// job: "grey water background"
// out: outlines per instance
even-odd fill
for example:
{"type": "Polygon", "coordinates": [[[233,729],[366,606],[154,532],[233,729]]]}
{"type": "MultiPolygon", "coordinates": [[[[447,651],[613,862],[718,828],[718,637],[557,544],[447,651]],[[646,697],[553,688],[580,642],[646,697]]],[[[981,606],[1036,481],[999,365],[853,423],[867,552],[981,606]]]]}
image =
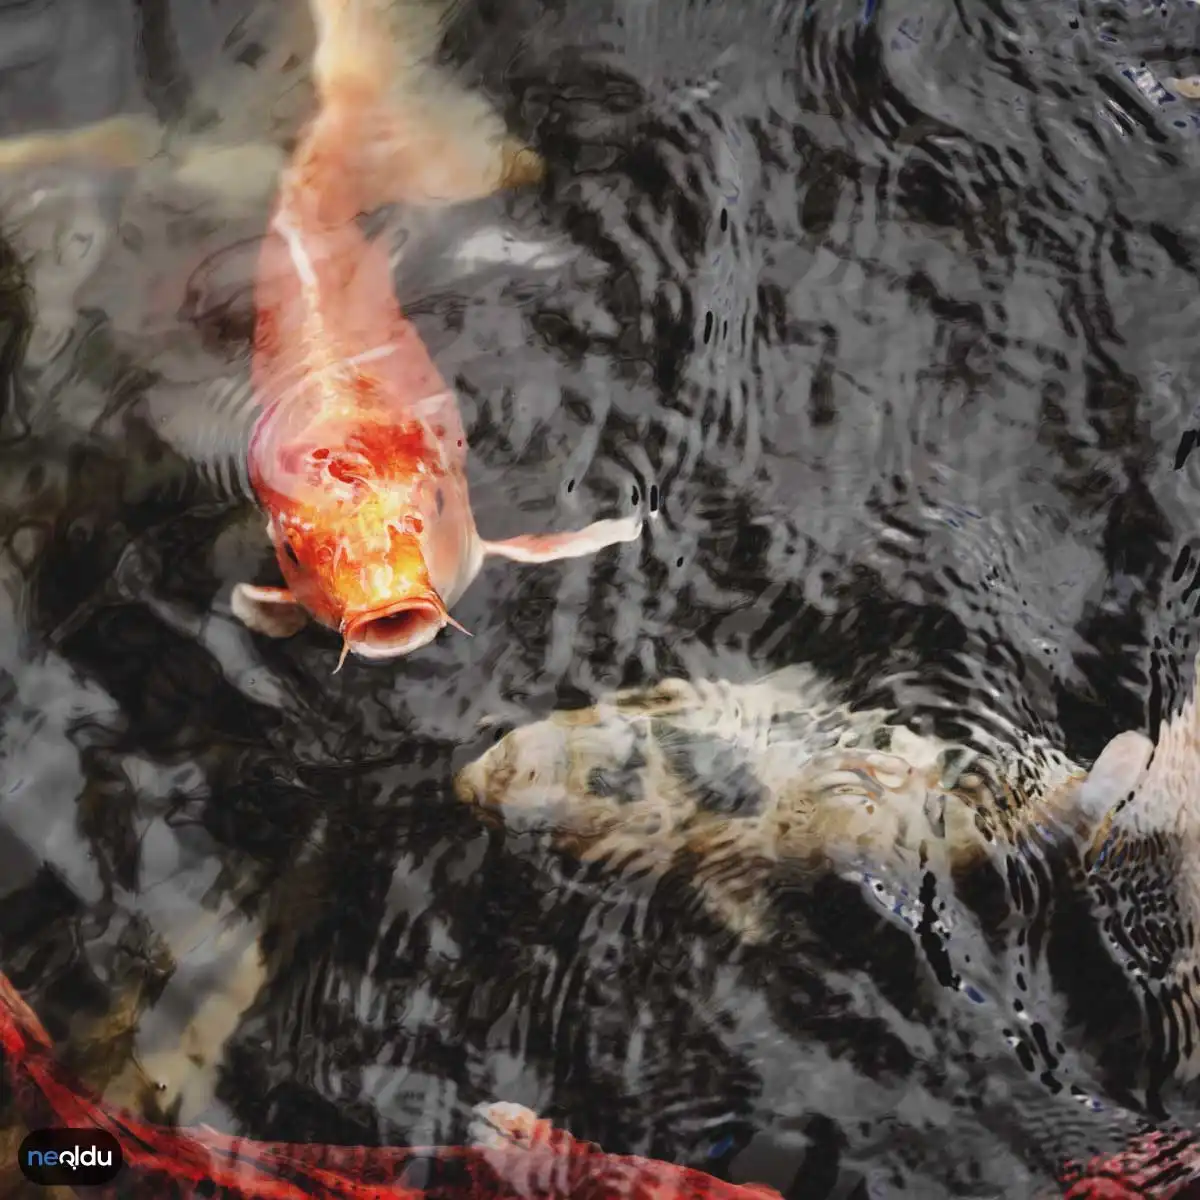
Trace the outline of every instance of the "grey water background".
{"type": "MultiPolygon", "coordinates": [[[[235,579],[274,579],[259,515],[237,488],[238,402],[218,402],[246,376],[254,234],[266,211],[78,166],[0,178],[1,532],[0,961],[83,1072],[126,1102],[259,1138],[373,1143],[462,1141],[471,1103],[517,1099],[614,1151],[656,1155],[810,1196],[1028,1196],[1051,1179],[1056,1156],[1115,1145],[1118,1110],[1147,1104],[1139,1068],[1100,1064],[1089,1037],[1127,1002],[1096,994],[1091,1022],[1042,995],[1049,1035],[1015,1028],[1013,998],[1034,985],[1014,974],[1006,994],[939,993],[927,940],[831,883],[796,918],[806,935],[752,951],[715,931],[670,887],[648,892],[481,827],[450,793],[451,770],[494,737],[481,718],[512,724],[614,687],[696,670],[747,679],[789,662],[812,661],[862,703],[893,703],[916,727],[959,736],[1029,730],[1088,763],[1115,732],[1155,728],[1190,685],[1198,565],[1196,108],[1156,81],[1200,72],[1195,5],[829,4],[477,3],[454,28],[446,51],[548,158],[546,187],[439,215],[395,214],[398,294],[461,395],[484,536],[584,523],[655,494],[660,513],[642,544],[551,567],[488,569],[455,611],[474,639],[448,637],[404,663],[332,671],[338,647],[318,630],[278,644],[247,635],[227,613],[235,579]],[[215,471],[189,445],[228,450],[215,471]]],[[[303,112],[303,34],[289,59],[284,5],[106,0],[0,3],[0,133],[14,135],[134,111],[261,140],[303,112]]],[[[1192,1122],[1187,1093],[1169,1094],[1171,1115],[1192,1122]]]]}

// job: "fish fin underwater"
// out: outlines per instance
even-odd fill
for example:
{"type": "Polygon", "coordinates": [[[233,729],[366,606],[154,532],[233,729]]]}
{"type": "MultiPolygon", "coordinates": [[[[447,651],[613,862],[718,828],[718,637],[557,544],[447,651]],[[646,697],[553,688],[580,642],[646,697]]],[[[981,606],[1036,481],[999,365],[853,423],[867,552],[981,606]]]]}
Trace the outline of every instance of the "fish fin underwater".
{"type": "Polygon", "coordinates": [[[290,590],[282,587],[255,585],[240,582],[234,585],[230,601],[232,614],[252,631],[271,638],[281,639],[294,636],[310,622],[307,612],[294,598],[290,590]]]}
{"type": "Polygon", "coordinates": [[[540,564],[587,556],[614,545],[636,541],[641,537],[645,522],[639,513],[622,518],[612,518],[600,520],[578,530],[555,533],[521,535],[498,541],[482,541],[485,556],[500,558],[525,564],[540,564]]]}

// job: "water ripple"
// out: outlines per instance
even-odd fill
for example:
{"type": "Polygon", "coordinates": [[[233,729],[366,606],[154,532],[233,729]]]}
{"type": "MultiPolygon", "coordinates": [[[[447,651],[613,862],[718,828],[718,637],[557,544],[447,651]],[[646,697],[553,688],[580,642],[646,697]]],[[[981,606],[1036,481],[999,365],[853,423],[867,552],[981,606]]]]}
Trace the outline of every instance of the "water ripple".
{"type": "Polygon", "coordinates": [[[1086,941],[1082,901],[1032,844],[978,897],[922,896],[920,879],[818,880],[786,899],[779,943],[755,951],[713,925],[681,879],[579,866],[536,842],[481,827],[448,796],[452,760],[530,716],[677,671],[744,680],[786,663],[812,662],[860,703],[888,706],[918,729],[995,747],[1038,737],[1086,762],[1121,728],[1151,728],[1179,697],[1197,611],[1195,290],[1200,228],[1190,192],[1195,104],[1163,81],[1196,75],[1194,6],[957,4],[921,14],[896,3],[603,5],[470,5],[446,45],[467,80],[494,95],[551,164],[545,189],[443,214],[385,213],[401,297],[461,399],[484,535],[575,525],[650,500],[660,511],[642,544],[551,567],[486,569],[456,613],[476,637],[445,639],[399,665],[331,672],[337,648],[317,629],[271,644],[238,627],[227,607],[233,582],[269,572],[270,554],[242,474],[251,272],[271,178],[306,108],[307,33],[275,7],[45,3],[0,10],[0,114],[9,133],[151,108],[170,128],[159,165],[123,175],[63,168],[4,178],[0,192],[0,856],[7,865],[0,960],[99,1085],[137,1105],[285,1141],[460,1140],[471,1104],[503,1094],[557,1117],[578,1136],[736,1174],[769,1169],[777,1187],[797,1176],[929,1195],[1031,1195],[1066,1148],[1101,1149],[1126,1132],[1119,1081],[1137,1075],[1135,1018],[1114,998],[1078,1017],[1092,1040],[1059,1047],[1062,962],[1045,947],[1086,941]],[[1051,893],[1062,900],[1051,940],[997,951],[979,912],[1034,911],[1051,893]],[[1087,1052],[1108,1024],[1135,1031],[1099,1063],[1087,1052]],[[249,147],[236,177],[201,134],[249,147]]]}

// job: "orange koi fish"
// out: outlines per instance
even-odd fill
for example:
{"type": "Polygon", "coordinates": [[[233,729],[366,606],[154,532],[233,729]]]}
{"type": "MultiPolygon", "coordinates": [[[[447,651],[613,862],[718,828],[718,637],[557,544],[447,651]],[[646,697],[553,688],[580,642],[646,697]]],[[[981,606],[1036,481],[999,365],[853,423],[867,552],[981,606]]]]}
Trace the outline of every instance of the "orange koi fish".
{"type": "Polygon", "coordinates": [[[66,1074],[54,1057],[52,1041],[36,1015],[6,977],[0,973],[0,1041],[20,1118],[30,1128],[101,1129],[119,1141],[124,1166],[110,1185],[87,1188],[88,1197],[156,1200],[220,1195],[231,1200],[519,1200],[612,1200],[783,1200],[777,1191],[761,1185],[733,1185],[694,1169],[645,1158],[607,1154],[593,1144],[578,1141],[520,1105],[498,1102],[478,1106],[471,1130],[473,1145],[429,1148],[267,1143],[221,1134],[207,1127],[184,1129],[158,1126],[99,1100],[66,1074]]]}
{"type": "Polygon", "coordinates": [[[262,409],[250,446],[250,479],[264,509],[286,587],[236,585],[232,610],[247,626],[271,636],[290,636],[311,617],[342,634],[345,654],[377,659],[404,655],[429,643],[447,624],[462,628],[448,613],[491,555],[535,564],[582,556],[641,535],[641,516],[602,520],[577,531],[486,541],[477,532],[468,494],[465,437],[455,397],[395,299],[386,249],[365,237],[356,219],[389,201],[433,205],[474,199],[543,174],[539,156],[506,136],[480,98],[458,94],[421,66],[437,45],[443,14],[413,0],[310,0],[318,36],[313,73],[320,107],[283,174],[257,271],[253,382],[262,409]]]}

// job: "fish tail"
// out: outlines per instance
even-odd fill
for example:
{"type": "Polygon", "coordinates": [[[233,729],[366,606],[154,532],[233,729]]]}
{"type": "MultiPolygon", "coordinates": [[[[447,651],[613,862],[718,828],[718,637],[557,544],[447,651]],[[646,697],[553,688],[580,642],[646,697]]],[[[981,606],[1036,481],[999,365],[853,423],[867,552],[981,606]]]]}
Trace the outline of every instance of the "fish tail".
{"type": "Polygon", "coordinates": [[[399,82],[431,61],[461,0],[309,0],[316,36],[313,71],[318,92],[324,104],[335,103],[338,97],[357,93],[379,99],[399,82]]]}
{"type": "Polygon", "coordinates": [[[487,99],[462,87],[432,62],[458,0],[310,0],[316,35],[314,78],[320,102],[320,112],[297,158],[297,175],[307,188],[338,190],[343,206],[362,212],[396,202],[432,206],[462,202],[486,196],[500,189],[541,179],[544,164],[535,152],[508,132],[487,99]]]}

